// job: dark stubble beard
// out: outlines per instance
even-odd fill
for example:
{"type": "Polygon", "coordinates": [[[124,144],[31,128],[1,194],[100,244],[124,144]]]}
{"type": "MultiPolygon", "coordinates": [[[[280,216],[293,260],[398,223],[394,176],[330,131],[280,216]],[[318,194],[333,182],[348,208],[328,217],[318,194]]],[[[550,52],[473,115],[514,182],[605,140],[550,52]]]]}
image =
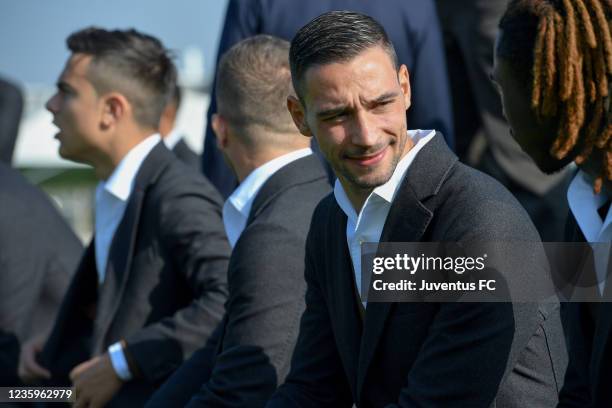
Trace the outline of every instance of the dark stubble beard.
{"type": "MultiPolygon", "coordinates": [[[[400,148],[393,157],[388,172],[373,180],[360,180],[343,166],[338,169],[333,169],[336,173],[341,175],[346,181],[356,188],[364,192],[370,192],[377,187],[386,183],[391,178],[401,158],[407,140],[404,138],[398,143],[401,143],[400,148]]],[[[389,142],[388,148],[391,148],[395,144],[399,142],[397,140],[389,142]]]]}

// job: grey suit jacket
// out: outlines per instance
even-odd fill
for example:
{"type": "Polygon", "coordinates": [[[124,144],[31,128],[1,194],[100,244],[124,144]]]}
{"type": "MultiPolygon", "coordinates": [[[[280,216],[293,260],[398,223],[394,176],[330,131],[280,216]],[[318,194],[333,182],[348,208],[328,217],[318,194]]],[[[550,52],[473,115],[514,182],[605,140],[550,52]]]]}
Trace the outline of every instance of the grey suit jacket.
{"type": "MultiPolygon", "coordinates": [[[[19,357],[19,345],[33,337],[47,332],[51,326],[82,254],[83,248],[77,237],[49,199],[42,191],[31,185],[15,170],[0,162],[0,331],[15,339],[17,353],[8,347],[0,347],[0,360],[19,357]]],[[[0,364],[0,377],[5,379],[2,385],[18,385],[16,359],[13,364],[0,364]]]]}
{"type": "Polygon", "coordinates": [[[87,249],[62,305],[52,332],[40,358],[42,365],[50,368],[56,384],[66,383],[69,371],[80,361],[105,352],[109,345],[123,339],[127,344],[127,359],[135,379],[124,384],[109,406],[141,406],[164,379],[209,338],[222,317],[227,293],[226,276],[229,249],[221,219],[221,201],[213,187],[203,176],[187,169],[161,142],[149,153],[137,174],[129,201],[112,243],[104,283],[98,288],[93,241],[87,249]]]}
{"type": "Polygon", "coordinates": [[[154,396],[146,407],[184,406],[190,399],[189,407],[262,407],[287,374],[294,345],[298,335],[299,319],[304,307],[304,262],[305,242],[312,214],[317,204],[330,190],[326,174],[317,157],[312,155],[293,162],[282,168],[265,183],[255,198],[246,227],[235,245],[230,261],[228,276],[230,293],[225,318],[216,334],[217,344],[199,350],[189,361],[184,364],[154,396]]]}
{"type": "MultiPolygon", "coordinates": [[[[331,195],[323,201],[315,211],[306,249],[306,310],[301,321],[300,333],[287,380],[276,392],[268,407],[350,407],[353,403],[360,407],[527,407],[554,407],[557,399],[557,384],[566,364],[557,304],[544,308],[536,304],[482,303],[369,303],[362,321],[355,293],[354,275],[346,241],[346,217],[331,195]]],[[[381,242],[449,241],[454,242],[492,241],[517,241],[539,242],[539,237],[524,211],[504,188],[492,179],[458,162],[440,135],[436,135],[418,154],[408,171],[396,195],[383,229],[381,242]]],[[[528,271],[532,259],[518,259],[528,271]]]]}

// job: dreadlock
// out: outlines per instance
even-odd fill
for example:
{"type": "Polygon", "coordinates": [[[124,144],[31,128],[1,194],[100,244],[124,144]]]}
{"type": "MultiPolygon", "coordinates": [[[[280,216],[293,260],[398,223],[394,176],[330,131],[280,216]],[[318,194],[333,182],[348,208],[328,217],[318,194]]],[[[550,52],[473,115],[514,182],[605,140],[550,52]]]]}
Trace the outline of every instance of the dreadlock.
{"type": "Polygon", "coordinates": [[[512,0],[499,26],[504,32],[505,44],[498,44],[498,53],[512,63],[526,67],[531,67],[530,72],[523,72],[531,83],[531,107],[539,118],[557,118],[559,122],[558,131],[550,152],[556,159],[562,159],[575,152],[575,162],[580,165],[596,151],[602,156],[601,171],[594,184],[594,190],[599,194],[604,179],[612,181],[612,126],[610,122],[610,92],[609,88],[612,72],[612,0],[512,0]],[[532,50],[529,56],[524,50],[532,50]]]}

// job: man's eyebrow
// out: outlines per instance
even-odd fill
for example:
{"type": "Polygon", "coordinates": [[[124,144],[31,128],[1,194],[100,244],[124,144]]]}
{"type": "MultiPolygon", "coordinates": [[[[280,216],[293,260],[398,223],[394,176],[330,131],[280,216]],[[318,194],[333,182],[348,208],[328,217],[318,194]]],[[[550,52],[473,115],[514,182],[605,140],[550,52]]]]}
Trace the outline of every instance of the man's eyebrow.
{"type": "Polygon", "coordinates": [[[346,106],[342,105],[343,106],[338,106],[327,109],[324,109],[316,113],[316,116],[319,118],[330,117],[338,114],[343,113],[348,109],[346,106]]]}
{"type": "Polygon", "coordinates": [[[383,94],[371,100],[368,100],[364,101],[364,105],[365,105],[370,109],[374,108],[382,104],[393,101],[395,99],[399,96],[399,92],[395,91],[391,91],[383,94]]]}
{"type": "MultiPolygon", "coordinates": [[[[395,91],[391,91],[383,94],[377,97],[372,100],[365,101],[365,104],[370,107],[374,107],[378,105],[392,100],[398,97],[399,92],[395,91]]],[[[346,112],[349,108],[345,106],[336,106],[328,109],[324,109],[316,113],[316,116],[320,118],[328,117],[332,116],[346,112]]]]}
{"type": "Polygon", "coordinates": [[[396,98],[399,94],[399,92],[395,91],[392,91],[385,93],[371,101],[367,101],[368,104],[372,104],[374,105],[386,102],[396,98]]]}
{"type": "Polygon", "coordinates": [[[66,82],[62,80],[58,80],[56,83],[56,87],[61,90],[64,91],[71,91],[73,88],[66,82]]]}

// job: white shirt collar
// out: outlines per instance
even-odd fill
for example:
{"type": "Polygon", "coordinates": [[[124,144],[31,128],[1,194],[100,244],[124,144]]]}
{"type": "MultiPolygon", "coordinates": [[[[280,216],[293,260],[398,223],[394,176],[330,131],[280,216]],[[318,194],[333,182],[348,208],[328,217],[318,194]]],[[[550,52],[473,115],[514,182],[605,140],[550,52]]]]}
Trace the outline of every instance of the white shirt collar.
{"type": "Polygon", "coordinates": [[[278,157],[269,161],[251,172],[239,185],[225,202],[223,210],[223,219],[227,235],[231,245],[233,247],[244,229],[253,203],[256,196],[266,181],[279,170],[290,163],[313,153],[310,148],[304,148],[278,157]]]}
{"type": "MultiPolygon", "coordinates": [[[[367,204],[373,196],[381,197],[385,202],[391,204],[408,169],[421,149],[433,138],[436,133],[435,130],[419,130],[408,130],[407,133],[414,143],[412,148],[398,163],[390,179],[385,183],[375,188],[365,201],[362,210],[367,204]]],[[[336,179],[334,189],[334,193],[337,203],[349,218],[353,219],[357,219],[357,214],[350,201],[340,181],[336,179]]]]}
{"type": "Polygon", "coordinates": [[[146,138],[128,152],[120,162],[111,175],[106,181],[100,183],[106,191],[122,201],[127,201],[131,193],[136,175],[145,159],[152,149],[160,142],[160,138],[159,134],[155,134],[146,138]]]}
{"type": "Polygon", "coordinates": [[[175,128],[163,138],[164,143],[169,150],[173,150],[174,148],[182,138],[182,135],[180,131],[176,128],[175,128]]]}
{"type": "Polygon", "coordinates": [[[595,194],[593,190],[593,180],[584,172],[580,169],[569,186],[567,194],[568,202],[571,210],[583,234],[588,242],[609,242],[612,237],[612,211],[609,210],[603,222],[598,213],[598,209],[609,199],[605,193],[595,194]]]}
{"type": "Polygon", "coordinates": [[[402,181],[410,166],[419,152],[435,135],[435,130],[410,130],[407,135],[414,141],[414,146],[399,162],[389,180],[384,184],[374,189],[365,201],[359,214],[357,215],[340,182],[336,181],[334,192],[337,202],[347,216],[346,239],[355,275],[355,281],[359,294],[362,286],[361,265],[361,244],[365,242],[379,243],[385,222],[393,201],[402,181]]]}

